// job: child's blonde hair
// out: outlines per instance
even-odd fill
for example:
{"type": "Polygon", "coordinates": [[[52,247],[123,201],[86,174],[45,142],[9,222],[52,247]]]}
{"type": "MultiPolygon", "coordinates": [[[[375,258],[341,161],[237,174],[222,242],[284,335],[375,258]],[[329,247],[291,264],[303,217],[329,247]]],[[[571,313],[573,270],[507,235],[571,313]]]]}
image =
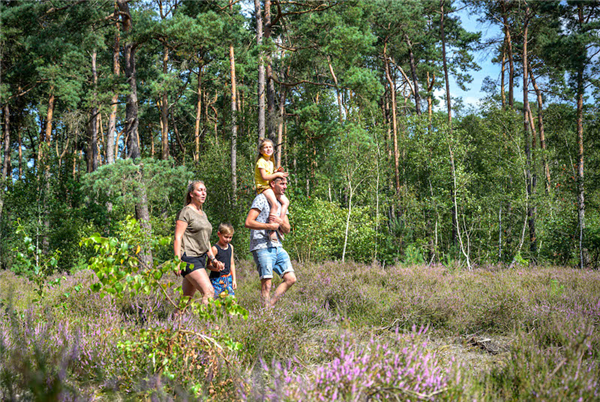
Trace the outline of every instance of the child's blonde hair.
{"type": "MultiPolygon", "coordinates": [[[[274,142],[270,139],[269,138],[265,138],[261,140],[259,146],[259,150],[257,158],[257,162],[263,155],[262,154],[263,147],[264,147],[266,143],[270,143],[275,151],[275,146],[274,142]]],[[[270,157],[271,160],[274,161],[274,152],[270,157]]]]}
{"type": "Polygon", "coordinates": [[[220,223],[218,227],[218,232],[224,235],[233,235],[235,231],[231,223],[220,223]]]}

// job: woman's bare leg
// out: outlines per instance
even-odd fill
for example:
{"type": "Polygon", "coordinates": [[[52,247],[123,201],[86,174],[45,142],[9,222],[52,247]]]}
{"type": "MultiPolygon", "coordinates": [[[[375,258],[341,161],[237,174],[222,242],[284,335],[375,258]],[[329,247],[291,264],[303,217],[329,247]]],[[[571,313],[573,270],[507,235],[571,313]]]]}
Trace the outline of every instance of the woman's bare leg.
{"type": "Polygon", "coordinates": [[[186,275],[183,279],[182,288],[184,297],[188,296],[191,300],[191,298],[198,289],[202,294],[202,304],[208,304],[208,300],[214,296],[214,289],[206,272],[204,269],[198,269],[186,275]]]}

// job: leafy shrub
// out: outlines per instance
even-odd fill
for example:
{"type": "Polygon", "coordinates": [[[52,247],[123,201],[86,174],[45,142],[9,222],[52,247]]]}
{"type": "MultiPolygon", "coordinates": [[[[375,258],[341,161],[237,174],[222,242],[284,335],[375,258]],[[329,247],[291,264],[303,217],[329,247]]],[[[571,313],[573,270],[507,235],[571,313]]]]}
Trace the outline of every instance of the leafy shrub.
{"type": "MultiPolygon", "coordinates": [[[[286,247],[294,259],[302,261],[315,261],[334,260],[342,258],[345,239],[346,223],[348,210],[334,203],[318,199],[297,201],[291,209],[291,217],[292,233],[286,237],[286,247]]],[[[373,260],[377,242],[381,236],[376,231],[376,224],[369,207],[353,207],[349,226],[348,241],[345,258],[352,261],[369,262],[373,260]]]]}

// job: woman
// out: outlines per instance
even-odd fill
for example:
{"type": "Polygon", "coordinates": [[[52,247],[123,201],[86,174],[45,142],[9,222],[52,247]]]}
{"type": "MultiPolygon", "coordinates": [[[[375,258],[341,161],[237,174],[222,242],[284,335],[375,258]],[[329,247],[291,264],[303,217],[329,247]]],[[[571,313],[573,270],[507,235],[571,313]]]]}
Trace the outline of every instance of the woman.
{"type": "Polygon", "coordinates": [[[207,196],[207,191],[203,181],[193,181],[188,186],[186,197],[186,205],[178,214],[175,231],[174,250],[176,256],[180,258],[182,262],[187,262],[185,269],[181,271],[179,264],[175,273],[183,276],[182,286],[183,296],[191,298],[198,289],[202,294],[202,303],[208,304],[209,297],[214,296],[214,289],[205,270],[208,257],[212,270],[221,271],[225,268],[222,262],[217,261],[211,250],[210,238],[212,230],[212,226],[208,220],[202,208],[207,196]]]}

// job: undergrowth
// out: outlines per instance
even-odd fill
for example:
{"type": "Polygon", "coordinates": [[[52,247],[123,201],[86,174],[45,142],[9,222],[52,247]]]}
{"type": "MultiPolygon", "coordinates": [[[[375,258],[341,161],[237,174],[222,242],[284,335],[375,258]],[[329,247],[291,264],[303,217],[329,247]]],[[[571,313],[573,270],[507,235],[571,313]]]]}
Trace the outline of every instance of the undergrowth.
{"type": "Polygon", "coordinates": [[[46,291],[44,299],[35,304],[32,283],[9,272],[0,272],[0,398],[5,399],[88,400],[107,398],[136,398],[223,400],[416,400],[599,400],[600,378],[600,272],[554,267],[509,269],[497,267],[450,271],[444,266],[399,266],[385,267],[342,263],[295,264],[298,282],[273,310],[262,310],[258,299],[260,284],[252,264],[238,261],[238,302],[250,312],[247,320],[222,317],[208,323],[191,314],[182,318],[175,338],[173,310],[162,294],[128,296],[118,299],[88,291],[95,278],[88,270],[63,278],[46,291]],[[211,339],[223,334],[240,346],[211,354],[205,345],[195,354],[184,336],[185,330],[211,339]],[[473,337],[488,338],[501,345],[499,353],[493,355],[468,343],[473,337]],[[181,362],[166,371],[157,359],[181,362]],[[474,366],[466,356],[491,363],[474,366]],[[176,359],[168,353],[180,353],[176,359]]]}

